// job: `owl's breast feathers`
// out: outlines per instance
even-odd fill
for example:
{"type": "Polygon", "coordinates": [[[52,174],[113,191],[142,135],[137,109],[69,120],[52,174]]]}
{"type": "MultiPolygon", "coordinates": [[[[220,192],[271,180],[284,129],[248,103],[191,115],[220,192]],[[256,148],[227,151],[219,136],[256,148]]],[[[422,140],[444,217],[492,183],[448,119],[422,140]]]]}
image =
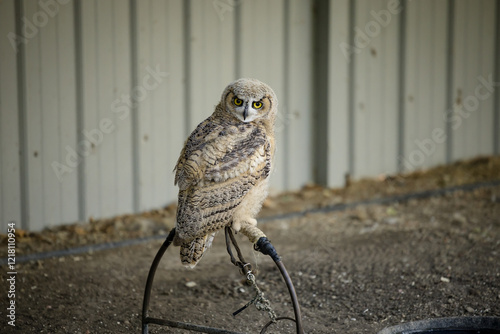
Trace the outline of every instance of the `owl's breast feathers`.
{"type": "Polygon", "coordinates": [[[177,239],[176,244],[184,243],[203,236],[227,226],[231,223],[233,211],[241,202],[246,194],[258,183],[267,178],[270,172],[273,149],[272,142],[267,136],[263,126],[253,123],[238,123],[222,118],[217,118],[213,115],[198,126],[188,139],[182,152],[175,169],[176,173],[175,182],[179,187],[179,200],[177,214],[177,239]]]}

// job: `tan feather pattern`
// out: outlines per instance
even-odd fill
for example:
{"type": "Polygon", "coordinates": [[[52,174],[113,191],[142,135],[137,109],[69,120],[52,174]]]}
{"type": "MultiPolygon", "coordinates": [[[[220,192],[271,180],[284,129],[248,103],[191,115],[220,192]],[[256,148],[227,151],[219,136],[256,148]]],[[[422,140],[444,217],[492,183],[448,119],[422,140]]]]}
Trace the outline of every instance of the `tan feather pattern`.
{"type": "MultiPolygon", "coordinates": [[[[262,118],[251,122],[243,122],[228,111],[224,93],[223,98],[212,115],[200,124],[191,134],[187,140],[175,168],[175,183],[179,188],[175,244],[181,246],[181,260],[184,265],[194,267],[206,251],[215,231],[231,226],[236,210],[241,211],[243,205],[251,205],[247,212],[257,213],[265,196],[265,192],[256,195],[260,198],[250,200],[248,194],[269,176],[274,150],[274,139],[268,129],[273,127],[267,123],[275,119],[262,118]]],[[[238,97],[243,98],[241,91],[238,97]]],[[[271,89],[271,96],[275,99],[271,89]]]]}

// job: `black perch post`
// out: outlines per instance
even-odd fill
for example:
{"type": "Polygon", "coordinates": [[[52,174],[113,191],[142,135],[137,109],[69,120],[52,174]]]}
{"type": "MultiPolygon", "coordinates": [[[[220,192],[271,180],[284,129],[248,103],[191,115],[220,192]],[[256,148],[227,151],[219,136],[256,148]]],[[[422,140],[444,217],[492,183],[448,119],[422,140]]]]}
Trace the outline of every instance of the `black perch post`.
{"type": "MultiPolygon", "coordinates": [[[[172,242],[175,236],[175,228],[171,230],[166,239],[158,251],[151,265],[146,283],[143,302],[142,313],[142,334],[148,334],[148,325],[153,324],[175,328],[177,328],[206,333],[229,334],[241,334],[243,333],[229,331],[222,329],[182,322],[156,318],[148,316],[148,311],[152,287],[157,268],[165,252],[172,242]]],[[[293,320],[296,324],[296,330],[297,334],[304,334],[303,330],[299,305],[293,284],[281,260],[274,247],[267,238],[263,237],[258,240],[255,246],[255,250],[271,257],[277,266],[285,281],[292,300],[294,310],[295,320],[284,316],[275,320],[293,320]]],[[[230,228],[226,228],[226,240],[228,251],[231,256],[231,261],[236,265],[242,265],[242,269],[250,265],[244,261],[235,239],[230,228]],[[232,242],[236,249],[239,257],[242,262],[237,262],[232,255],[229,242],[232,242]]],[[[271,321],[263,327],[260,333],[264,334],[273,321],[271,321]]]]}
{"type": "Polygon", "coordinates": [[[269,255],[273,260],[279,269],[284,279],[291,297],[294,310],[297,334],[302,334],[304,333],[302,325],[300,309],[296,293],[293,284],[289,275],[277,252],[274,247],[269,240],[265,237],[261,237],[255,245],[255,249],[265,255],[269,255]]]}

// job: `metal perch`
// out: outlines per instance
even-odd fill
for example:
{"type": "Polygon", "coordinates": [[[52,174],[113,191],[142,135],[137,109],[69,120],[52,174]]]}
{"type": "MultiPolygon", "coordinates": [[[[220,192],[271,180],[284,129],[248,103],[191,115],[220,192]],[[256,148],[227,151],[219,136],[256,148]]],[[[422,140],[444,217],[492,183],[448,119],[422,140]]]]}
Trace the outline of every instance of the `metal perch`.
{"type": "MultiPolygon", "coordinates": [[[[171,327],[206,333],[229,334],[242,334],[242,333],[188,323],[156,318],[148,316],[148,311],[152,287],[157,268],[165,252],[172,242],[175,235],[175,228],[170,231],[166,239],[158,251],[151,265],[146,284],[144,295],[142,313],[142,334],[148,334],[148,325],[153,324],[171,327]]],[[[277,266],[284,279],[291,297],[294,310],[295,319],[287,317],[280,317],[272,316],[273,312],[272,309],[266,309],[270,315],[271,319],[262,329],[260,333],[264,334],[269,326],[274,323],[281,320],[290,320],[295,322],[297,334],[304,334],[303,330],[299,305],[293,284],[281,260],[274,247],[266,237],[259,239],[255,246],[255,250],[271,257],[277,266]]],[[[245,261],[237,244],[233,234],[230,228],[226,228],[226,245],[233,264],[239,267],[242,273],[251,279],[253,275],[251,272],[251,265],[245,261]],[[239,261],[234,258],[231,248],[231,242],[236,249],[239,261]]],[[[243,308],[235,312],[234,315],[244,310],[246,307],[260,299],[265,303],[265,298],[258,294],[259,290],[253,280],[257,293],[255,298],[243,308]]]]}

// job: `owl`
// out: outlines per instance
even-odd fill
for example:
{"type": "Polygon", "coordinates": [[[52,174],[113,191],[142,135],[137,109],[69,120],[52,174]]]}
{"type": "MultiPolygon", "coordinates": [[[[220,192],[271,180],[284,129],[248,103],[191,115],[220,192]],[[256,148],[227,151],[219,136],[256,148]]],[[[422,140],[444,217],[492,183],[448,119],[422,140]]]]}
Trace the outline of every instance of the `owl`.
{"type": "Polygon", "coordinates": [[[210,245],[217,231],[230,226],[234,231],[243,233],[253,244],[266,235],[257,227],[256,217],[268,192],[268,180],[272,167],[275,148],[274,127],[278,105],[277,97],[269,86],[255,79],[242,78],[230,83],[222,93],[221,99],[212,115],[198,125],[186,141],[175,168],[175,183],[179,189],[174,245],[180,246],[180,256],[183,265],[192,268],[197,264],[210,245]]]}

